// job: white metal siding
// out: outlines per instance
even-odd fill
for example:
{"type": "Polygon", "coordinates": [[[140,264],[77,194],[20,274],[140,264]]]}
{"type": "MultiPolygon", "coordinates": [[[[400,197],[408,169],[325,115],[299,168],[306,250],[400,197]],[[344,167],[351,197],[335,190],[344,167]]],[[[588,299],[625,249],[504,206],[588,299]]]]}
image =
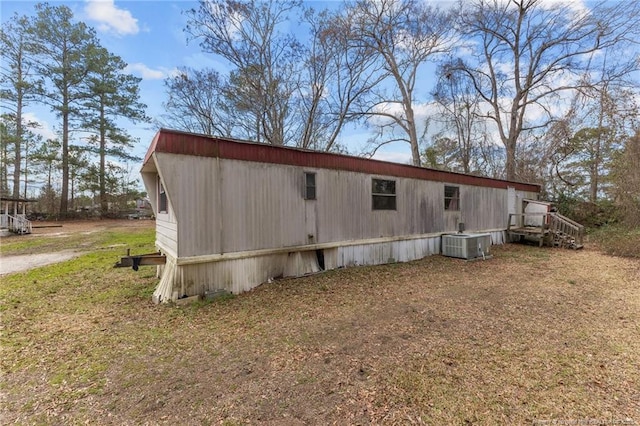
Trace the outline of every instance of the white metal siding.
{"type": "MultiPolygon", "coordinates": [[[[249,290],[271,278],[287,274],[302,274],[314,271],[314,251],[305,251],[304,256],[295,254],[308,244],[337,244],[323,250],[325,269],[356,265],[371,265],[417,259],[440,252],[440,236],[435,234],[456,231],[459,222],[464,222],[467,231],[490,231],[493,243],[503,243],[509,208],[508,190],[452,184],[460,188],[460,211],[444,211],[444,182],[370,175],[363,173],[182,155],[156,153],[154,158],[168,195],[169,214],[158,214],[156,224],[158,245],[167,248],[170,258],[154,298],[164,300],[184,295],[203,294],[207,291],[223,289],[236,293],[249,290]],[[392,179],[396,181],[396,210],[372,210],[371,178],[392,179]],[[265,249],[266,254],[259,254],[181,264],[181,258],[247,252],[265,249]],[[304,200],[304,172],[316,173],[316,200],[304,200]],[[268,252],[280,248],[291,248],[280,252],[268,252]]],[[[143,175],[148,191],[154,173],[146,171],[143,175]]],[[[538,194],[518,191],[515,198],[533,198],[538,194]]]]}
{"type": "Polygon", "coordinates": [[[327,256],[325,253],[325,265],[330,266],[333,268],[363,265],[375,265],[393,262],[404,262],[419,259],[430,255],[439,253],[440,249],[440,236],[421,239],[415,239],[372,244],[367,244],[338,247],[334,256],[334,263],[327,265],[327,256]]]}
{"type": "Polygon", "coordinates": [[[516,192],[514,187],[508,187],[507,193],[508,205],[507,203],[508,209],[508,213],[510,214],[514,214],[517,212],[517,208],[516,203],[517,203],[516,192]]]}
{"type": "Polygon", "coordinates": [[[217,179],[219,175],[215,159],[202,157],[156,153],[156,160],[161,173],[170,204],[177,220],[177,232],[179,236],[177,251],[179,257],[205,253],[216,253],[221,251],[220,238],[220,211],[216,207],[216,198],[218,187],[217,179]]]}
{"type": "Polygon", "coordinates": [[[443,227],[443,194],[439,183],[412,179],[377,176],[352,172],[325,170],[318,170],[316,180],[318,199],[318,242],[343,241],[394,236],[423,234],[441,231],[443,227]],[[396,181],[396,210],[372,210],[371,178],[391,179],[396,181]]]}
{"type": "Polygon", "coordinates": [[[156,217],[156,244],[162,251],[175,257],[177,256],[177,222],[169,220],[171,215],[167,214],[161,214],[156,217]]]}
{"type": "MultiPolygon", "coordinates": [[[[283,276],[297,276],[318,271],[314,250],[300,253],[282,253],[186,265],[176,265],[176,261],[169,256],[165,265],[160,283],[154,293],[154,300],[157,302],[173,300],[184,295],[204,294],[208,291],[224,289],[234,293],[239,293],[250,290],[272,278],[283,276]]],[[[359,244],[323,250],[326,270],[359,265],[375,265],[393,262],[404,262],[419,259],[440,252],[440,236],[407,240],[365,244],[359,244]]]]}
{"type": "Polygon", "coordinates": [[[307,229],[305,223],[305,201],[303,195],[303,170],[297,167],[227,160],[221,160],[221,164],[223,180],[220,184],[222,189],[220,210],[222,214],[222,253],[301,245],[307,243],[307,229]]]}
{"type": "Polygon", "coordinates": [[[157,208],[157,192],[156,188],[157,176],[158,176],[157,172],[142,172],[141,174],[144,185],[153,211],[155,216],[158,213],[157,208]]]}
{"type": "Polygon", "coordinates": [[[167,213],[160,213],[158,210],[158,201],[157,186],[158,174],[154,172],[143,172],[142,175],[146,190],[156,218],[156,246],[166,253],[176,257],[178,252],[178,232],[176,215],[169,197],[167,200],[167,213]]]}
{"type": "Polygon", "coordinates": [[[467,230],[480,230],[487,229],[506,228],[506,223],[508,216],[508,207],[507,209],[508,198],[506,189],[489,188],[469,186],[461,186],[461,204],[463,221],[467,230]]]}
{"type": "Polygon", "coordinates": [[[310,243],[323,243],[385,237],[457,231],[458,222],[464,222],[467,230],[506,228],[508,205],[507,190],[463,185],[459,185],[461,211],[444,212],[444,183],[414,179],[377,176],[353,172],[190,156],[157,153],[157,159],[169,197],[177,218],[179,239],[177,252],[180,257],[284,247],[293,247],[310,243]],[[372,177],[396,180],[397,210],[372,210],[371,183],[372,177]],[[316,173],[317,200],[304,200],[304,171],[316,173]]]}

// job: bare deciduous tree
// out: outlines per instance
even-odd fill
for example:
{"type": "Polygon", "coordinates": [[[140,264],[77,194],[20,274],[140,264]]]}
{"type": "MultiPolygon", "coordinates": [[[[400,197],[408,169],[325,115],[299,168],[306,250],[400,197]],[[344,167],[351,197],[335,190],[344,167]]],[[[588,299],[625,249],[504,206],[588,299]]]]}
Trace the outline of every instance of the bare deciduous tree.
{"type": "Polygon", "coordinates": [[[225,83],[222,77],[214,70],[196,70],[188,68],[181,68],[177,75],[168,78],[164,83],[169,97],[164,106],[167,113],[162,119],[174,127],[190,132],[229,137],[232,136],[233,124],[227,106],[223,100],[225,95],[225,83]]]}
{"type": "Polygon", "coordinates": [[[450,13],[442,11],[420,0],[383,0],[377,1],[359,0],[353,3],[347,3],[345,28],[350,28],[350,46],[370,52],[380,63],[386,85],[379,85],[373,90],[368,104],[359,113],[367,117],[377,118],[378,135],[383,139],[382,144],[401,140],[410,144],[413,164],[420,166],[420,136],[415,112],[416,94],[416,82],[423,65],[439,54],[449,50],[453,36],[452,17],[450,13]]]}
{"type": "MultiPolygon", "coordinates": [[[[599,3],[588,9],[582,9],[558,2],[547,2],[539,0],[477,0],[472,3],[461,1],[461,19],[459,25],[465,37],[477,46],[478,54],[467,55],[466,62],[459,65],[458,69],[467,73],[489,110],[483,116],[495,123],[506,152],[506,179],[516,179],[516,149],[520,136],[525,132],[547,126],[553,117],[554,102],[562,102],[562,94],[586,86],[583,77],[588,70],[595,66],[600,53],[613,49],[624,51],[636,40],[640,26],[640,4],[636,2],[599,3]],[[531,112],[538,117],[532,119],[531,112]]],[[[637,69],[637,53],[617,56],[617,60],[631,64],[617,69],[637,69]]]]}
{"type": "Polygon", "coordinates": [[[614,199],[622,215],[623,220],[630,226],[640,226],[640,132],[636,132],[633,136],[625,140],[623,149],[619,151],[615,154],[612,172],[612,179],[615,184],[613,194],[614,199]]]}
{"type": "Polygon", "coordinates": [[[603,88],[586,91],[576,98],[577,109],[563,121],[570,126],[562,140],[557,141],[551,148],[555,150],[557,177],[573,189],[576,194],[594,203],[606,193],[611,183],[608,177],[615,152],[622,148],[622,142],[633,134],[633,127],[638,117],[637,108],[634,99],[634,92],[627,89],[615,88],[611,91],[607,90],[603,88]]]}
{"type": "Polygon", "coordinates": [[[331,13],[327,11],[316,13],[312,10],[306,10],[305,19],[310,28],[310,42],[304,53],[304,59],[299,85],[297,106],[303,119],[299,147],[331,151],[336,147],[337,140],[342,130],[347,123],[358,120],[360,116],[354,112],[358,104],[382,79],[380,64],[370,50],[365,47],[358,47],[348,44],[352,38],[351,30],[340,11],[331,13]]]}
{"type": "Polygon", "coordinates": [[[256,141],[279,145],[284,144],[286,139],[286,121],[289,116],[290,102],[295,89],[294,83],[299,57],[299,45],[293,36],[280,31],[280,26],[286,24],[290,12],[299,6],[299,0],[216,0],[214,1],[200,1],[199,8],[187,11],[189,20],[186,30],[193,39],[198,39],[204,51],[218,55],[227,60],[235,68],[229,79],[229,89],[237,109],[252,116],[251,121],[255,131],[253,137],[256,141]]]}
{"type": "Polygon", "coordinates": [[[434,100],[438,105],[440,112],[439,122],[444,126],[445,133],[454,135],[456,159],[460,166],[460,172],[471,173],[473,163],[477,163],[480,159],[478,155],[482,144],[487,138],[487,132],[484,120],[480,119],[481,111],[481,98],[474,88],[471,81],[466,74],[449,66],[439,67],[437,85],[433,93],[434,100]]]}
{"type": "Polygon", "coordinates": [[[615,152],[621,149],[622,142],[633,134],[638,117],[637,105],[634,101],[638,90],[637,83],[630,78],[630,63],[611,62],[607,60],[607,51],[599,57],[600,69],[591,69],[583,76],[583,86],[576,92],[566,113],[550,127],[545,138],[549,142],[548,147],[554,167],[554,174],[550,175],[550,185],[555,186],[555,181],[560,181],[560,187],[553,192],[558,195],[562,191],[571,193],[576,197],[587,199],[592,203],[596,203],[603,195],[607,195],[612,183],[608,176],[611,169],[615,152]]]}

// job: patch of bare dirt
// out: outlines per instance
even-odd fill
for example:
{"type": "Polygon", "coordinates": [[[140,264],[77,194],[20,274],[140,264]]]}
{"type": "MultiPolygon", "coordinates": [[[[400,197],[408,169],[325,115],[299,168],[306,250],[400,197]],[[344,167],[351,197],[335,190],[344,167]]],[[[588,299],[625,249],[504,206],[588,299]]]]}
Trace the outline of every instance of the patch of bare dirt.
{"type": "Polygon", "coordinates": [[[151,220],[125,220],[103,219],[97,220],[60,221],[36,221],[32,222],[33,226],[33,231],[32,236],[45,235],[60,235],[97,232],[107,229],[118,228],[138,228],[153,227],[155,222],[151,220]]]}

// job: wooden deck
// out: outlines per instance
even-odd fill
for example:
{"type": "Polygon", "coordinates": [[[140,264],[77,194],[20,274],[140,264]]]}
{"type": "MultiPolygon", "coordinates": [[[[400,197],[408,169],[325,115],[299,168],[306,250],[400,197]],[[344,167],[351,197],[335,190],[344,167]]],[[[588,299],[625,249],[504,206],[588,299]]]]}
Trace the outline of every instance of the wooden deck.
{"type": "MultiPolygon", "coordinates": [[[[528,239],[537,241],[539,244],[539,246],[543,246],[549,237],[549,230],[542,227],[528,226],[518,227],[509,228],[508,233],[511,237],[519,237],[519,240],[528,239]]],[[[512,240],[515,238],[511,238],[512,240]]]]}
{"type": "Polygon", "coordinates": [[[537,241],[540,247],[544,245],[566,248],[579,249],[583,247],[584,227],[577,223],[557,213],[536,213],[534,214],[510,214],[507,232],[509,236],[512,240],[517,239],[521,240],[526,239],[537,241]],[[541,224],[537,226],[531,225],[517,226],[526,222],[526,218],[535,219],[530,222],[537,222],[541,224]]]}

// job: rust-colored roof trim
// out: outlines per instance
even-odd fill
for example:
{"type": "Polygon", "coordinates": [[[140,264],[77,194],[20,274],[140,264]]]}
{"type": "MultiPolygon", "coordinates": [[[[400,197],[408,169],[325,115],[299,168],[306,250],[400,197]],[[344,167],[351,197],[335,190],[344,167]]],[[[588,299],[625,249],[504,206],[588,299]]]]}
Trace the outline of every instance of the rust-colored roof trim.
{"type": "Polygon", "coordinates": [[[196,134],[166,129],[160,129],[152,141],[144,160],[144,165],[148,162],[154,152],[240,160],[266,163],[292,165],[302,167],[331,169],[358,172],[376,175],[402,177],[459,184],[499,188],[513,187],[518,190],[533,192],[540,192],[540,185],[516,182],[444,171],[351,156],[289,147],[277,146],[196,134]]]}

